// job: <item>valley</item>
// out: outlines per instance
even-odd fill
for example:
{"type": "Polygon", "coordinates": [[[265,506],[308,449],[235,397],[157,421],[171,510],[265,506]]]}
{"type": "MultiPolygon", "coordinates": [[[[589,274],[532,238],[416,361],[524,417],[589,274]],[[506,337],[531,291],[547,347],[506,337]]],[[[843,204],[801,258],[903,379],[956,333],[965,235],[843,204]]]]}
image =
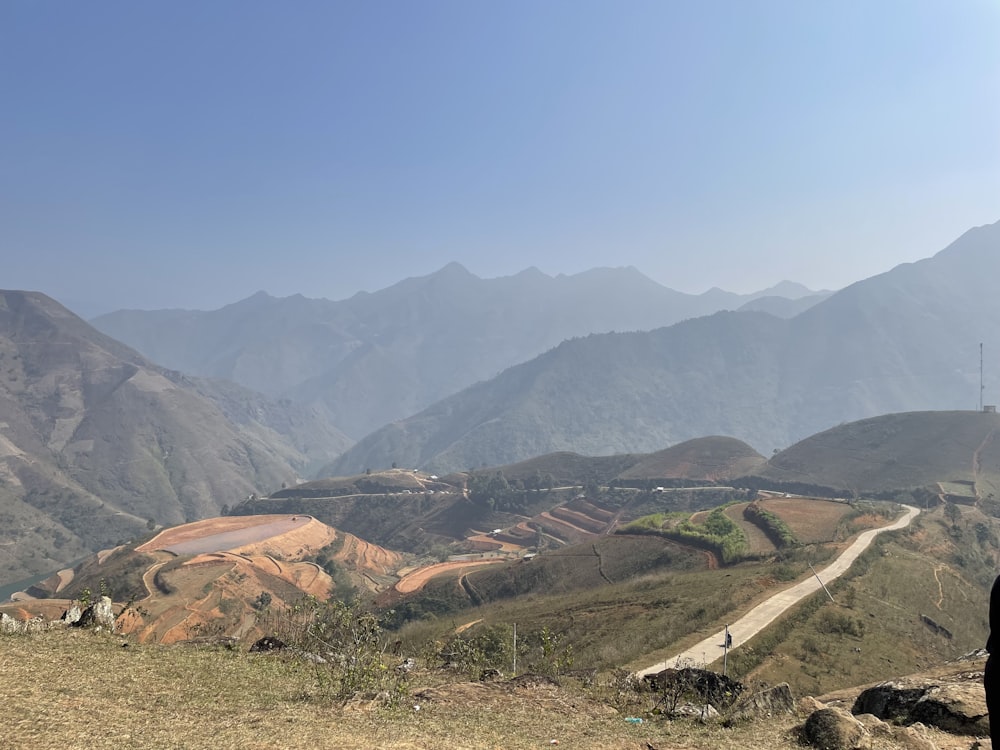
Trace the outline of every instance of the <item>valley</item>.
{"type": "MultiPolygon", "coordinates": [[[[47,620],[108,600],[124,648],[277,649],[313,664],[320,694],[346,699],[400,690],[404,672],[418,674],[425,691],[456,690],[456,678],[552,679],[601,716],[610,705],[660,717],[643,677],[718,670],[756,688],[784,684],[796,696],[820,695],[922,671],[980,649],[987,632],[986,597],[1000,556],[1000,416],[991,408],[964,410],[937,394],[957,393],[968,374],[923,358],[919,379],[894,367],[907,360],[905,322],[891,317],[881,333],[899,347],[880,361],[864,343],[870,320],[837,327],[842,310],[869,311],[891,287],[932,298],[928,279],[968,279],[969,260],[996,242],[994,226],[979,229],[922,263],[813,301],[787,319],[753,309],[692,318],[655,331],[591,334],[486,357],[457,335],[443,350],[433,330],[395,340],[388,308],[409,309],[411,292],[472,282],[456,270],[411,281],[362,313],[296,299],[294,316],[281,300],[259,297],[221,316],[153,316],[149,340],[180,348],[197,320],[215,331],[200,340],[203,355],[245,314],[243,331],[297,340],[314,314],[342,321],[323,333],[341,341],[325,354],[333,359],[301,362],[303,382],[275,386],[270,397],[166,368],[98,332],[42,294],[3,292],[0,319],[0,580],[31,583],[0,608],[5,629],[42,628],[47,620]],[[452,346],[500,374],[462,389],[458,380],[431,384],[452,346]],[[357,388],[367,394],[339,413],[350,416],[351,434],[330,423],[332,405],[357,388]],[[371,425],[354,421],[374,401],[395,421],[362,435],[371,425]],[[812,341],[850,342],[850,350],[817,349],[812,341]],[[724,627],[735,637],[720,665],[724,627]],[[379,388],[396,388],[403,400],[385,399],[379,388]]],[[[235,371],[290,375],[262,365],[271,338],[236,343],[225,357],[248,357],[235,371]]],[[[452,319],[458,299],[422,297],[419,319],[452,319]]],[[[959,358],[927,325],[921,350],[928,357],[959,358]]]]}
{"type": "Polygon", "coordinates": [[[984,645],[999,643],[1000,521],[1000,9],[996,2],[528,2],[68,3],[11,2],[2,8],[0,154],[0,647],[0,748],[523,750],[990,750],[1000,739],[1000,676],[991,737],[984,645]]]}

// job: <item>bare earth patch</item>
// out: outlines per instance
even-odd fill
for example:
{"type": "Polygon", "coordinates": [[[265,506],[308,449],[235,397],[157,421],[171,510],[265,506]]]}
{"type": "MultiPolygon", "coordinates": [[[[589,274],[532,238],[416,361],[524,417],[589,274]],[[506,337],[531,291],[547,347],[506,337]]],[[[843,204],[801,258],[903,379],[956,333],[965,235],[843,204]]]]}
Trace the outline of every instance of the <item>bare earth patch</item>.
{"type": "Polygon", "coordinates": [[[410,593],[421,589],[430,579],[442,574],[454,574],[457,579],[467,569],[478,566],[508,562],[503,558],[476,561],[460,561],[439,563],[419,569],[407,575],[396,584],[395,590],[401,593],[410,593]]]}
{"type": "Polygon", "coordinates": [[[773,513],[785,522],[800,541],[807,544],[825,542],[834,540],[838,526],[843,518],[853,510],[847,503],[811,498],[800,498],[768,497],[759,501],[762,508],[773,513]]]}

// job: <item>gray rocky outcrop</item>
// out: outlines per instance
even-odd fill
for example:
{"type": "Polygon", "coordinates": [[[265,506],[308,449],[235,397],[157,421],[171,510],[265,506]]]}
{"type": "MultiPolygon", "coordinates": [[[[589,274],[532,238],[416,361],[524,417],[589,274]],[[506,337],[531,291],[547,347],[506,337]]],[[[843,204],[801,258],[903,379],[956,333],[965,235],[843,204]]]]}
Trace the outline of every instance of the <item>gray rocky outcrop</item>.
{"type": "Polygon", "coordinates": [[[671,717],[684,717],[694,719],[702,723],[708,723],[720,720],[720,714],[711,704],[707,703],[701,704],[689,703],[685,703],[677,706],[672,712],[671,717]]]}
{"type": "Polygon", "coordinates": [[[101,629],[106,629],[111,632],[115,632],[116,624],[111,599],[103,595],[98,601],[84,609],[77,620],[70,624],[74,627],[101,629]]]}
{"type": "Polygon", "coordinates": [[[37,617],[22,621],[11,617],[5,613],[0,613],[0,634],[10,635],[13,634],[30,634],[44,631],[50,628],[52,624],[47,622],[41,617],[37,617]]]}
{"type": "Polygon", "coordinates": [[[989,733],[989,718],[985,700],[985,693],[981,684],[981,683],[948,684],[929,688],[912,709],[910,719],[951,733],[986,737],[989,733]]]}
{"type": "Polygon", "coordinates": [[[944,684],[912,678],[898,681],[885,682],[862,691],[855,701],[852,710],[854,714],[867,713],[884,720],[906,725],[919,722],[951,733],[985,737],[989,732],[989,722],[982,685],[982,672],[971,671],[956,676],[944,684]]]}
{"type": "Polygon", "coordinates": [[[726,710],[736,702],[744,690],[742,683],[712,671],[698,668],[685,667],[681,669],[668,668],[657,673],[646,675],[643,680],[650,690],[661,695],[660,708],[666,713],[673,713],[676,707],[685,701],[700,704],[708,703],[718,710],[726,710]]]}
{"type": "Polygon", "coordinates": [[[0,613],[0,634],[12,634],[20,632],[21,623],[5,613],[0,613]]]}
{"type": "Polygon", "coordinates": [[[727,725],[740,722],[772,717],[781,714],[789,714],[795,712],[795,703],[789,686],[786,682],[773,687],[758,691],[740,700],[729,713],[726,721],[727,725]]]}
{"type": "Polygon", "coordinates": [[[73,602],[67,610],[62,615],[61,620],[68,625],[72,625],[80,620],[82,612],[79,606],[76,602],[73,602]]]}

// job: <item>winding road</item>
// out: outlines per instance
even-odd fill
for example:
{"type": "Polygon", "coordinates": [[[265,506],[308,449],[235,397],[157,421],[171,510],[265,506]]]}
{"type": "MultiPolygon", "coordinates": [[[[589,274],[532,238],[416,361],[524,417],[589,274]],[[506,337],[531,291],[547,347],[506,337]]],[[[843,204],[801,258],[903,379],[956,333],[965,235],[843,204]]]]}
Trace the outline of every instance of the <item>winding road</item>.
{"type": "MultiPolygon", "coordinates": [[[[729,625],[729,632],[743,644],[759,633],[788,609],[821,588],[820,580],[815,575],[810,577],[772,596],[729,625]]],[[[881,533],[905,528],[921,512],[916,508],[904,504],[905,514],[889,526],[864,531],[836,560],[816,574],[825,584],[841,576],[870,545],[876,536],[881,533]]],[[[723,655],[723,642],[726,630],[722,629],[682,652],[659,661],[655,664],[636,672],[637,678],[656,673],[670,666],[707,666],[723,655]]]]}

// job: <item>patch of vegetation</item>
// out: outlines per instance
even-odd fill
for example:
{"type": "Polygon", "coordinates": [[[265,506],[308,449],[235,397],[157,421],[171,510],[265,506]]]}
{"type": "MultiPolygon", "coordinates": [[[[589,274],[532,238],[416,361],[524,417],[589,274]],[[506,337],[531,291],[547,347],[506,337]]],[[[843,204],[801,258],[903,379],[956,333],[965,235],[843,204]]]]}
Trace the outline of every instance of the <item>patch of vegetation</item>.
{"type": "Polygon", "coordinates": [[[667,527],[654,527],[655,521],[646,521],[642,519],[620,530],[620,533],[643,533],[654,534],[683,543],[689,544],[713,551],[726,564],[734,563],[747,558],[749,551],[747,541],[742,529],[724,514],[724,507],[719,507],[709,513],[703,524],[697,524],[688,519],[667,527]]]}
{"type": "Polygon", "coordinates": [[[356,585],[345,568],[336,561],[335,556],[344,546],[345,538],[344,534],[338,534],[336,538],[329,544],[325,546],[314,555],[303,558],[306,562],[313,562],[324,570],[330,577],[334,584],[336,596],[344,602],[352,602],[359,592],[356,585]]]}
{"type": "Polygon", "coordinates": [[[321,694],[343,702],[363,692],[383,693],[389,696],[390,703],[397,703],[405,694],[405,681],[401,673],[389,667],[387,655],[390,643],[385,634],[382,620],[374,613],[356,605],[333,599],[324,602],[310,596],[278,611],[266,612],[258,622],[268,635],[308,656],[307,661],[313,665],[317,687],[321,694]]]}
{"type": "Polygon", "coordinates": [[[759,527],[776,547],[781,548],[795,546],[800,543],[791,528],[782,519],[772,512],[765,509],[757,502],[751,502],[744,509],[743,514],[745,518],[759,527]]]}
{"type": "Polygon", "coordinates": [[[90,558],[80,566],[70,584],[58,595],[68,598],[77,598],[84,589],[98,590],[103,588],[115,601],[124,601],[130,599],[141,599],[147,595],[142,576],[155,561],[153,557],[143,553],[138,553],[127,547],[113,551],[100,565],[95,557],[90,558]]]}

